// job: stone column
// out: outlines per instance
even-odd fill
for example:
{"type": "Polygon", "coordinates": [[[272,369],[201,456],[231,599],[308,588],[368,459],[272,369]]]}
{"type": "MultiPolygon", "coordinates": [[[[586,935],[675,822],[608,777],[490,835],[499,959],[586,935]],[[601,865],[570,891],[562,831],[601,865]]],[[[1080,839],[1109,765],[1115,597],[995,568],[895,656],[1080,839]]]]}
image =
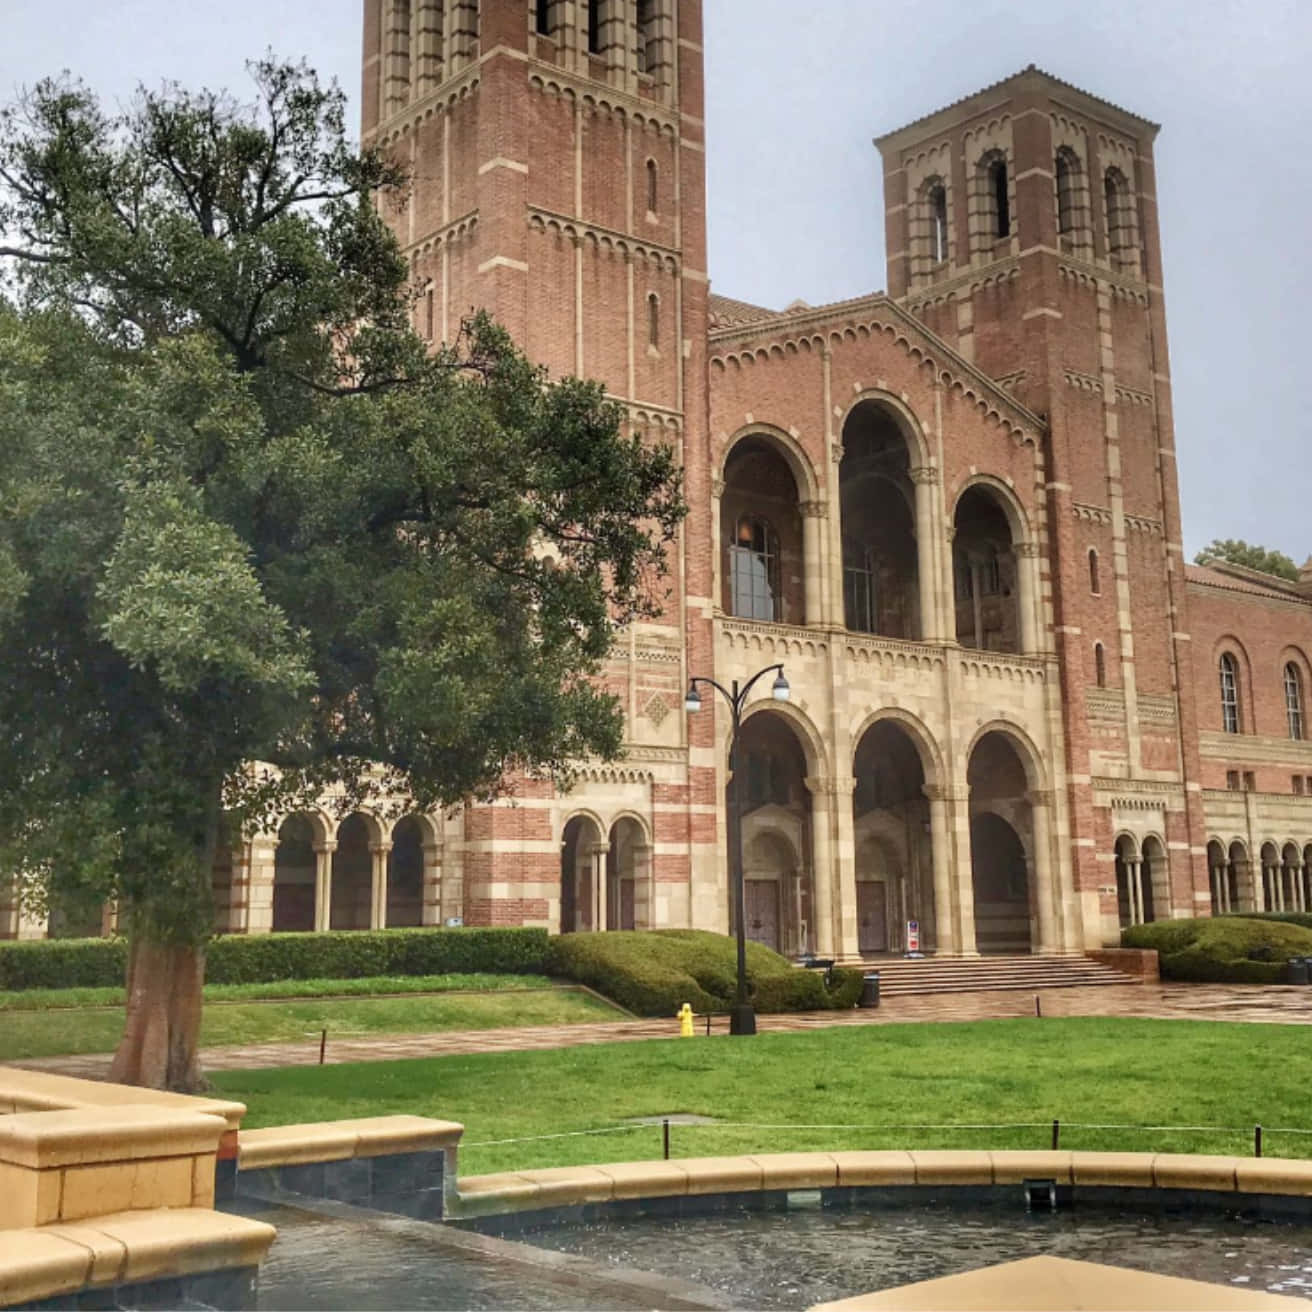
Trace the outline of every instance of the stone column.
{"type": "Polygon", "coordinates": [[[956,850],[954,901],[959,932],[959,951],[963,957],[979,957],[977,944],[974,911],[973,867],[971,854],[969,788],[964,783],[957,788],[945,793],[950,829],[955,836],[956,850]]]}
{"type": "Polygon", "coordinates": [[[388,875],[388,855],[393,847],[390,842],[370,843],[371,863],[371,905],[370,928],[376,930],[386,927],[388,875]]]}
{"type": "Polygon", "coordinates": [[[1143,904],[1141,874],[1142,862],[1136,859],[1126,861],[1127,875],[1130,892],[1131,914],[1131,925],[1138,925],[1143,923],[1143,904]]]}
{"type": "Polygon", "coordinates": [[[1211,885],[1211,891],[1213,914],[1219,914],[1223,909],[1223,874],[1219,867],[1209,866],[1209,874],[1211,885]]]}
{"type": "Polygon", "coordinates": [[[1261,873],[1262,869],[1260,857],[1256,864],[1250,857],[1244,864],[1244,877],[1250,886],[1251,894],[1252,910],[1260,912],[1268,909],[1265,896],[1264,881],[1261,873]]]}
{"type": "Polygon", "coordinates": [[[936,786],[926,786],[923,790],[929,800],[931,837],[931,867],[934,904],[935,954],[955,954],[961,952],[961,941],[957,917],[954,913],[951,878],[952,869],[949,842],[948,803],[944,789],[936,786]]]}
{"type": "Polygon", "coordinates": [[[828,622],[835,627],[846,628],[844,568],[841,503],[840,468],[844,450],[840,441],[831,443],[831,458],[828,473],[827,499],[828,507],[829,577],[828,581],[829,609],[828,622]]]}
{"type": "Polygon", "coordinates": [[[315,931],[324,932],[329,931],[331,924],[332,860],[338,842],[330,838],[315,846],[316,871],[315,892],[315,931]]]}
{"type": "Polygon", "coordinates": [[[840,895],[836,886],[838,881],[833,840],[834,798],[830,781],[808,778],[804,782],[811,795],[812,869],[814,898],[813,902],[811,934],[817,956],[834,957],[840,952],[841,934],[838,929],[836,906],[840,895]]]}
{"type": "Polygon", "coordinates": [[[1041,590],[1039,579],[1039,543],[1032,541],[1015,544],[1015,554],[1017,569],[1018,605],[1020,625],[1020,649],[1023,654],[1036,654],[1039,648],[1038,634],[1041,630],[1038,618],[1041,590]]]}
{"type": "Polygon", "coordinates": [[[815,625],[825,622],[824,583],[822,554],[824,533],[828,507],[824,501],[808,501],[800,503],[803,533],[804,619],[806,625],[815,625]]]}
{"type": "Polygon", "coordinates": [[[1059,878],[1053,856],[1051,837],[1050,808],[1053,800],[1051,793],[1045,790],[1034,790],[1029,795],[1033,839],[1035,895],[1038,916],[1039,948],[1041,952],[1056,952],[1062,947],[1057,910],[1060,901],[1059,878]]]}
{"type": "Polygon", "coordinates": [[[1302,862],[1291,865],[1291,876],[1293,880],[1295,900],[1295,909],[1301,913],[1307,910],[1305,885],[1304,880],[1304,866],[1302,862]]]}
{"type": "Polygon", "coordinates": [[[444,915],[442,904],[442,844],[425,841],[421,846],[423,868],[422,895],[422,923],[426,926],[439,926],[443,923],[444,915]]]}
{"type": "Polygon", "coordinates": [[[938,481],[938,470],[931,466],[922,466],[912,470],[911,475],[914,485],[919,596],[921,617],[920,634],[923,641],[935,641],[943,636],[941,618],[938,612],[934,557],[934,489],[938,481]]]}
{"type": "Polygon", "coordinates": [[[726,582],[723,577],[725,550],[723,542],[721,517],[722,499],[725,485],[722,479],[717,478],[712,481],[711,526],[711,549],[712,603],[714,607],[723,609],[727,614],[732,612],[732,597],[728,606],[724,605],[725,590],[726,582]]]}
{"type": "Polygon", "coordinates": [[[608,844],[594,844],[590,850],[592,861],[591,873],[592,893],[593,930],[603,931],[607,929],[607,880],[606,859],[610,849],[608,844]]]}

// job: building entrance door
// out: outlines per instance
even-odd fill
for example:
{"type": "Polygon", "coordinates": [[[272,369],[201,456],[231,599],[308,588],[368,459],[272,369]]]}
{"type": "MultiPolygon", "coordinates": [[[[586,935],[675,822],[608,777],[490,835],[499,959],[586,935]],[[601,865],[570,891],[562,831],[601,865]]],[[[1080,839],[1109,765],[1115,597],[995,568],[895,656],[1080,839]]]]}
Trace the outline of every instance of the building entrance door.
{"type": "Polygon", "coordinates": [[[883,881],[857,881],[858,949],[863,954],[878,953],[888,951],[887,910],[886,886],[883,881]]]}
{"type": "Polygon", "coordinates": [[[746,880],[744,890],[746,910],[746,921],[745,936],[775,951],[779,951],[779,883],[772,880],[746,880]]]}

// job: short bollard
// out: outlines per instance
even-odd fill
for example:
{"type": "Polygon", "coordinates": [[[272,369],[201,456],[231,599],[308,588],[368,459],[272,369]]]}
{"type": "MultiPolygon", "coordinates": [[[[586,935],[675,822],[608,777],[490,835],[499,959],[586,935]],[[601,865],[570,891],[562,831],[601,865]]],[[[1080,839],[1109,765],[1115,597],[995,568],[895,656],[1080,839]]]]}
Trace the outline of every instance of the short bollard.
{"type": "Polygon", "coordinates": [[[680,1037],[694,1037],[694,1018],[691,1006],[685,1002],[677,1014],[680,1025],[680,1037]]]}

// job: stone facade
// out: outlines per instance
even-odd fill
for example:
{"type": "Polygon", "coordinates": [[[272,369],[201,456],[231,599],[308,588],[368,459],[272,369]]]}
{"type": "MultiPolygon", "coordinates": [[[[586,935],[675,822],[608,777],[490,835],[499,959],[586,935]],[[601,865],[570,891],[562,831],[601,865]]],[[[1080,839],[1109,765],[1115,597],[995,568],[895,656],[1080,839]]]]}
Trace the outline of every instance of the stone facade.
{"type": "Polygon", "coordinates": [[[889,292],[775,312],[708,292],[701,1],[685,0],[364,0],[364,135],[411,165],[414,192],[394,221],[420,291],[416,327],[434,341],[449,339],[472,306],[488,307],[551,372],[601,378],[636,430],[677,447],[691,510],[673,554],[665,614],[624,633],[604,676],[626,713],[628,754],[617,764],[587,763],[572,794],[518,780],[504,802],[391,825],[368,816],[305,815],[234,854],[215,878],[222,926],[235,932],[451,922],[579,928],[729,927],[726,802],[729,716],[717,698],[687,716],[682,695],[692,675],[739,681],[778,661],[792,686],[788,704],[771,701],[766,678],[742,725],[748,932],[786,951],[852,958],[905,949],[911,920],[936,952],[1076,952],[1116,942],[1125,922],[1249,907],[1306,905],[1312,848],[1312,747],[1301,699],[1312,691],[1312,571],[1296,586],[1228,566],[1191,567],[1183,561],[1153,162],[1155,125],[1032,68],[882,137],[889,292]],[[1239,711],[1227,725],[1218,682],[1230,661],[1239,711]]]}

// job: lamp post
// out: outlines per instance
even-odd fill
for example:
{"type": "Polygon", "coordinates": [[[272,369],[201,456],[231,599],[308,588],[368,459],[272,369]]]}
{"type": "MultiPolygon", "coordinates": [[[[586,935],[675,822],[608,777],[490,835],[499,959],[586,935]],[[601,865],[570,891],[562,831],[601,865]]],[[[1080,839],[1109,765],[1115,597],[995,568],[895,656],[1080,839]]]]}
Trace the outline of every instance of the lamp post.
{"type": "Polygon", "coordinates": [[[759,670],[741,687],[736,679],[728,690],[712,678],[698,676],[691,679],[685,700],[686,712],[699,712],[703,704],[697,686],[705,684],[722,695],[729,705],[732,716],[729,757],[732,786],[730,804],[728,808],[730,872],[735,912],[737,957],[736,996],[730,1019],[730,1033],[734,1035],[751,1035],[756,1033],[755,1012],[748,995],[746,966],[745,899],[742,857],[743,774],[738,757],[738,741],[743,709],[751,689],[766,674],[777,672],[771,691],[775,701],[789,701],[790,688],[780,663],[759,670]]]}

